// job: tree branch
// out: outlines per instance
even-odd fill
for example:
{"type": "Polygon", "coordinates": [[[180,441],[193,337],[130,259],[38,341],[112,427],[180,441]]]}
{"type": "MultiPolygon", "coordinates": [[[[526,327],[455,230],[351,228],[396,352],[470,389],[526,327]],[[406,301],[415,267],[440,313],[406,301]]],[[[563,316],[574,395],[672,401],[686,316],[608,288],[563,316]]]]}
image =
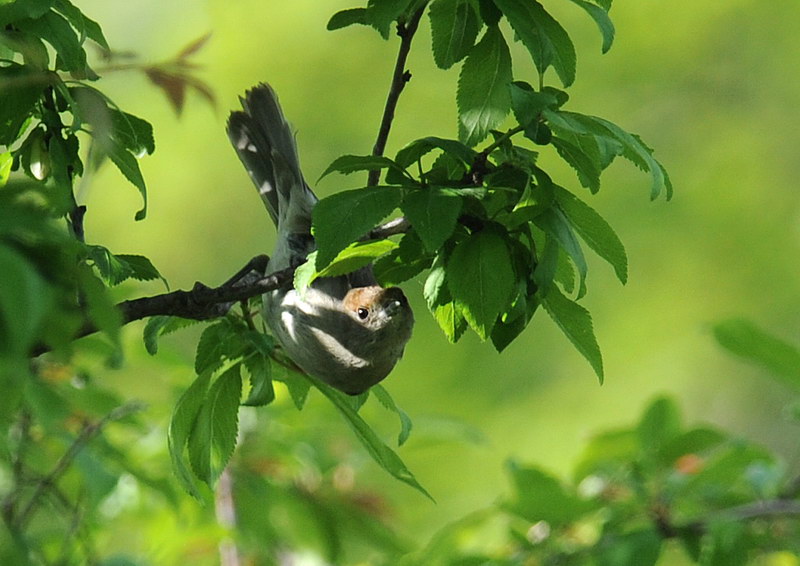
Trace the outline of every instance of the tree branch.
{"type": "MultiPolygon", "coordinates": [[[[377,138],[373,148],[372,155],[377,156],[383,155],[396,108],[400,95],[406,84],[411,78],[411,74],[405,68],[412,41],[426,7],[427,2],[422,4],[406,23],[398,23],[397,33],[401,40],[389,90],[377,138]]],[[[378,185],[380,170],[371,170],[368,176],[368,186],[378,185]]]]}
{"type": "MultiPolygon", "coordinates": [[[[123,325],[138,320],[157,315],[174,316],[196,320],[205,320],[224,316],[236,302],[243,301],[290,284],[296,268],[292,267],[264,276],[269,258],[265,254],[252,259],[241,269],[220,286],[211,288],[197,281],[190,291],[178,290],[162,294],[123,301],[116,306],[121,312],[123,325]]],[[[403,217],[399,217],[374,228],[361,237],[358,241],[379,240],[407,232],[411,224],[403,217]]],[[[80,338],[99,331],[94,324],[86,322],[74,338],[80,338]]],[[[46,345],[39,345],[32,351],[32,358],[40,355],[50,350],[46,345]]]]}

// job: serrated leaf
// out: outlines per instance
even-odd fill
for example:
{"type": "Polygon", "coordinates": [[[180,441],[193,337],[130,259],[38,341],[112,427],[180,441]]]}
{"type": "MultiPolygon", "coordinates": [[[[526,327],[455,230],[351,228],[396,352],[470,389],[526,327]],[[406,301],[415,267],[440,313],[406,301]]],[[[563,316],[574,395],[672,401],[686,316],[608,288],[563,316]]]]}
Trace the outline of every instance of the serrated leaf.
{"type": "Polygon", "coordinates": [[[330,19],[327,24],[327,30],[331,31],[344,28],[354,24],[369,25],[367,19],[367,10],[364,8],[354,8],[352,9],[346,9],[335,13],[330,19]]]}
{"type": "Polygon", "coordinates": [[[430,311],[447,338],[452,343],[457,342],[463,334],[467,327],[467,322],[461,310],[452,298],[446,282],[446,274],[444,266],[437,264],[432,268],[424,285],[423,293],[430,311]]]}
{"type": "Polygon", "coordinates": [[[602,51],[604,53],[608,52],[612,45],[615,35],[615,30],[614,25],[608,14],[608,8],[603,8],[585,0],[570,0],[585,10],[592,18],[596,23],[599,28],[603,38],[602,51]]]}
{"type": "Polygon", "coordinates": [[[126,266],[127,270],[127,277],[142,281],[147,281],[159,279],[168,287],[167,282],[147,257],[138,255],[122,254],[117,254],[116,258],[126,266]]]}
{"type": "Polygon", "coordinates": [[[91,78],[95,77],[87,65],[86,54],[79,38],[70,24],[65,18],[53,11],[49,11],[37,19],[25,20],[18,23],[19,28],[35,34],[43,39],[53,47],[58,55],[58,68],[72,73],[78,78],[91,78]]]}
{"type": "Polygon", "coordinates": [[[230,326],[223,320],[208,326],[202,333],[197,346],[194,364],[195,372],[199,375],[207,371],[212,370],[219,366],[224,361],[226,341],[230,339],[232,334],[230,326]]]}
{"type": "Polygon", "coordinates": [[[151,317],[148,319],[143,331],[143,341],[147,352],[151,355],[156,355],[158,350],[158,339],[162,336],[170,333],[182,328],[200,323],[196,320],[186,319],[178,317],[161,315],[151,317]]]}
{"type": "Polygon", "coordinates": [[[404,169],[396,164],[394,161],[387,157],[370,155],[365,156],[349,155],[343,155],[333,161],[323,173],[319,177],[318,182],[332,172],[338,172],[344,174],[349,174],[354,172],[363,171],[380,170],[389,168],[401,174],[405,175],[404,169]]]}
{"type": "Polygon", "coordinates": [[[205,372],[197,377],[190,387],[185,391],[178,401],[172,415],[168,433],[168,445],[174,473],[178,478],[183,487],[195,498],[200,499],[201,495],[185,457],[185,449],[197,421],[197,417],[204,402],[210,381],[211,372],[205,372]]]}
{"type": "Polygon", "coordinates": [[[397,187],[376,186],[340,192],[321,200],[314,206],[312,228],[318,248],[316,263],[317,270],[321,270],[329,264],[341,250],[371,229],[392,212],[400,204],[402,192],[397,187]]]}
{"type": "Polygon", "coordinates": [[[149,122],[131,114],[110,108],[110,112],[112,131],[112,136],[116,138],[123,147],[131,152],[137,157],[141,157],[145,154],[152,154],[155,150],[155,145],[152,126],[149,122]]]}
{"type": "Polygon", "coordinates": [[[764,331],[750,321],[743,319],[730,319],[714,325],[713,330],[714,336],[718,343],[730,352],[750,362],[761,366],[777,377],[781,378],[786,383],[796,388],[800,388],[800,348],[783,340],[774,335],[764,331]]]}
{"type": "Polygon", "coordinates": [[[559,154],[575,171],[582,186],[589,188],[592,193],[597,193],[600,186],[600,171],[599,155],[590,155],[586,153],[580,148],[563,139],[557,137],[553,137],[551,143],[556,149],[559,154]]]}
{"type": "Polygon", "coordinates": [[[401,208],[428,251],[437,251],[452,234],[454,230],[463,205],[463,199],[452,192],[438,187],[430,186],[407,192],[402,203],[401,208]]]}
{"type": "Polygon", "coordinates": [[[536,92],[526,83],[516,81],[509,86],[512,104],[512,109],[519,124],[524,127],[525,136],[535,142],[539,138],[538,131],[542,124],[541,119],[543,111],[548,108],[556,107],[558,103],[556,98],[553,94],[546,92],[536,92]]]}
{"type": "Polygon", "coordinates": [[[579,282],[578,299],[586,294],[586,279],[588,268],[582,249],[569,222],[560,209],[553,207],[538,215],[533,221],[540,228],[548,235],[553,237],[559,245],[569,256],[576,268],[579,276],[579,282]]]}
{"type": "Polygon", "coordinates": [[[604,378],[602,356],[594,334],[591,317],[588,311],[580,305],[564,296],[556,286],[551,286],[546,296],[541,299],[541,303],[549,315],[567,337],[592,366],[602,385],[604,378]]]}
{"type": "Polygon", "coordinates": [[[302,410],[307,399],[310,388],[310,381],[304,376],[287,370],[284,376],[281,380],[286,386],[292,400],[295,406],[298,410],[302,410]]]}
{"type": "Polygon", "coordinates": [[[384,39],[388,39],[390,30],[393,23],[399,19],[409,5],[411,0],[368,0],[366,16],[367,22],[379,32],[384,39]]]}
{"type": "Polygon", "coordinates": [[[349,273],[368,265],[372,263],[378,258],[390,252],[398,247],[398,244],[390,240],[376,240],[378,241],[354,242],[338,253],[336,257],[323,269],[317,275],[321,277],[332,277],[349,273]]]}
{"type": "Polygon", "coordinates": [[[431,258],[425,254],[419,237],[413,232],[408,232],[402,236],[397,248],[391,252],[377,259],[373,266],[373,272],[379,284],[385,287],[397,285],[415,276],[431,265],[431,258]]]}
{"type": "Polygon", "coordinates": [[[314,386],[322,392],[340,412],[359,440],[373,459],[381,468],[400,481],[412,487],[433,501],[431,496],[417,480],[398,455],[384,443],[380,439],[371,428],[352,407],[347,397],[342,393],[317,380],[313,380],[314,386]]]}
{"type": "Polygon", "coordinates": [[[4,102],[0,106],[0,145],[9,146],[16,140],[24,123],[33,110],[46,84],[36,70],[29,67],[11,63],[6,66],[0,67],[0,96],[4,102]]]}
{"type": "Polygon", "coordinates": [[[238,429],[238,414],[242,383],[240,373],[240,365],[236,364],[220,375],[209,389],[198,413],[188,441],[188,456],[194,474],[211,487],[227,464],[235,448],[238,429]]]}
{"type": "Polygon", "coordinates": [[[459,117],[459,138],[469,146],[474,146],[485,138],[490,130],[500,125],[512,107],[508,87],[512,79],[511,56],[502,34],[497,26],[488,28],[480,42],[474,46],[462,67],[459,79],[457,93],[457,102],[459,117]]]}
{"type": "Polygon", "coordinates": [[[396,413],[400,421],[401,426],[401,430],[398,436],[398,446],[402,446],[409,437],[412,427],[412,422],[408,414],[397,405],[387,390],[382,385],[378,384],[370,388],[370,392],[375,395],[376,399],[387,409],[396,413]]]}
{"type": "Polygon", "coordinates": [[[588,246],[613,267],[618,278],[624,285],[627,281],[627,269],[628,263],[627,256],[624,246],[609,224],[594,210],[570,192],[558,186],[554,186],[555,196],[569,222],[588,246]]]}
{"type": "MultiPolygon", "coordinates": [[[[610,153],[623,156],[644,171],[649,172],[652,178],[651,193],[651,200],[655,200],[664,189],[668,201],[672,195],[672,185],[665,169],[653,156],[653,151],[637,136],[627,132],[618,126],[604,119],[598,117],[570,112],[545,110],[545,114],[551,126],[557,129],[584,136],[588,135],[595,136],[601,155],[610,153]]],[[[604,157],[601,164],[603,168],[611,161],[611,157],[604,157]]]]}
{"type": "Polygon", "coordinates": [[[98,23],[88,17],[77,7],[67,0],[56,0],[55,5],[56,10],[66,17],[82,38],[85,36],[94,41],[106,50],[110,50],[109,46],[98,23]]]}
{"type": "Polygon", "coordinates": [[[507,18],[513,29],[528,50],[541,75],[552,65],[565,88],[574,82],[576,69],[576,55],[574,46],[566,31],[544,8],[540,3],[533,0],[494,0],[497,6],[507,18]]]}
{"type": "Polygon", "coordinates": [[[142,197],[144,207],[135,213],[135,220],[139,221],[145,218],[147,209],[147,194],[146,185],[138,164],[136,157],[116,141],[114,139],[106,149],[109,158],[115,164],[119,170],[139,191],[142,197]]]}
{"type": "Polygon", "coordinates": [[[258,354],[254,354],[244,359],[244,364],[247,369],[250,376],[250,390],[245,401],[241,404],[248,406],[264,406],[270,404],[275,398],[275,392],[272,383],[272,378],[271,363],[268,357],[258,354]]]}
{"type": "Polygon", "coordinates": [[[474,44],[480,27],[480,22],[469,0],[434,0],[429,9],[429,15],[431,23],[432,49],[436,65],[443,69],[447,69],[465,57],[474,44]]]}
{"type": "Polygon", "coordinates": [[[406,168],[415,163],[425,155],[436,149],[440,149],[445,153],[457,159],[469,167],[477,155],[476,151],[460,142],[456,140],[441,138],[431,136],[415,140],[399,150],[395,158],[395,162],[402,168],[406,168]]]}
{"type": "Polygon", "coordinates": [[[122,315],[109,295],[108,290],[87,265],[83,264],[78,270],[78,279],[82,295],[85,301],[89,317],[95,325],[109,337],[118,349],[120,346],[120,330],[122,323],[122,315]]]}
{"type": "Polygon", "coordinates": [[[493,327],[499,315],[503,313],[511,301],[516,281],[509,250],[503,234],[498,230],[490,226],[472,234],[456,246],[446,264],[446,276],[448,287],[454,299],[461,308],[465,317],[475,332],[484,340],[490,336],[493,327]]]}

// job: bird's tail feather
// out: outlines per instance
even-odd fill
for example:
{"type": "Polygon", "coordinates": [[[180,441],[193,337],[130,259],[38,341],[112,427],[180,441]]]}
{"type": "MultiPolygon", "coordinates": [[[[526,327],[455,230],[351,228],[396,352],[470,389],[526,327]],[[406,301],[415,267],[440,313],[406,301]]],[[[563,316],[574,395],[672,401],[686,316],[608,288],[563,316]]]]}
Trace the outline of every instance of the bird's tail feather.
{"type": "Polygon", "coordinates": [[[238,155],[256,186],[269,213],[279,230],[291,233],[306,232],[310,230],[311,210],[317,199],[305,182],[301,171],[293,132],[282,111],[275,92],[268,84],[262,83],[248,91],[241,102],[244,111],[233,111],[229,118],[227,128],[228,135],[238,155]]]}

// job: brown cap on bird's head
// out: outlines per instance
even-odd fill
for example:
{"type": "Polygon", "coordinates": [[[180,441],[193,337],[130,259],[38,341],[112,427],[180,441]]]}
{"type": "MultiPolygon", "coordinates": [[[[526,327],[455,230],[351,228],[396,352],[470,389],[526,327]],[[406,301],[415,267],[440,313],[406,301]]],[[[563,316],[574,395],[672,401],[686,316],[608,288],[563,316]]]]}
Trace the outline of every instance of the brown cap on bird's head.
{"type": "Polygon", "coordinates": [[[385,288],[378,286],[369,286],[367,287],[359,287],[349,290],[343,300],[343,306],[349,311],[355,313],[358,318],[363,320],[367,318],[372,310],[379,308],[385,309],[390,317],[401,308],[409,304],[402,290],[398,287],[393,287],[385,288]]]}

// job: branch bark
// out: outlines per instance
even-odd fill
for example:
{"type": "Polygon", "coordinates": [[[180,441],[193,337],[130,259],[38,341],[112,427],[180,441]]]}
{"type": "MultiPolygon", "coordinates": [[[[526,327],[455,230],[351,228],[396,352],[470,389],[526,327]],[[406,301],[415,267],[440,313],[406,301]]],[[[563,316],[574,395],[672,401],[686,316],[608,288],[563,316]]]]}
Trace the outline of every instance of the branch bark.
{"type": "MultiPolygon", "coordinates": [[[[406,63],[413,38],[417,30],[421,18],[424,13],[427,3],[423,3],[414,13],[407,22],[398,24],[397,33],[401,40],[393,73],[391,83],[377,137],[373,149],[372,155],[377,156],[383,155],[398,101],[406,83],[411,79],[411,73],[406,70],[406,63]]],[[[378,185],[380,175],[380,170],[369,171],[368,180],[368,186],[378,185]]]]}

